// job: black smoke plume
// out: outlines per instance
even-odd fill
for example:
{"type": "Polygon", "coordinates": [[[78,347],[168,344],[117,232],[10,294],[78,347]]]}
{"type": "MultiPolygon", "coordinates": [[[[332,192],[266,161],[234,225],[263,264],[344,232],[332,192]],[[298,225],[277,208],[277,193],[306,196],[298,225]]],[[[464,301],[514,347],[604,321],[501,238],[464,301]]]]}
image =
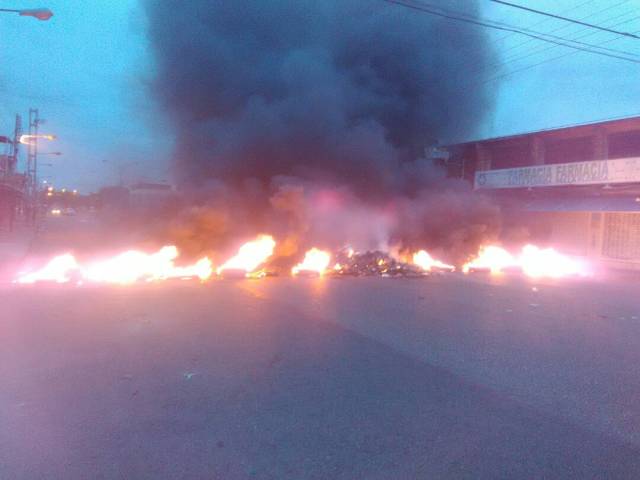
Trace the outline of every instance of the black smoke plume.
{"type": "MultiPolygon", "coordinates": [[[[492,93],[469,76],[493,60],[494,54],[483,30],[378,0],[142,0],[148,16],[150,41],[156,58],[153,92],[172,123],[176,137],[174,172],[177,183],[185,190],[216,197],[215,203],[235,211],[252,228],[279,228],[303,243],[313,238],[333,245],[347,240],[348,225],[362,223],[368,243],[395,242],[406,247],[430,242],[446,248],[447,242],[478,244],[478,237],[493,234],[499,225],[496,209],[476,201],[465,185],[450,180],[424,156],[425,148],[439,141],[470,136],[492,107],[492,93]]],[[[478,14],[477,2],[469,0],[435,2],[444,8],[478,14]]]]}

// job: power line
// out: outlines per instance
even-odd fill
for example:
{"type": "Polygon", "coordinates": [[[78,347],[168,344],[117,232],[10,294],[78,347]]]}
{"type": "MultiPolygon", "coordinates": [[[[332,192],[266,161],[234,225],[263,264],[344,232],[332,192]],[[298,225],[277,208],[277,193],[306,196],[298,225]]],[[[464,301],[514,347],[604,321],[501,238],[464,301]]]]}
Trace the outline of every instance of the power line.
{"type": "MultiPolygon", "coordinates": [[[[637,57],[638,53],[603,47],[599,45],[578,41],[578,39],[585,37],[569,38],[558,36],[550,33],[566,28],[566,26],[557,28],[547,33],[543,33],[523,27],[517,27],[501,22],[490,20],[483,21],[478,18],[462,12],[444,9],[444,8],[416,0],[392,1],[388,3],[398,4],[410,8],[423,11],[428,8],[434,15],[453,17],[462,21],[468,21],[472,23],[480,23],[485,24],[490,28],[494,28],[500,30],[506,30],[511,33],[502,38],[506,38],[512,35],[520,34],[529,38],[517,46],[538,40],[558,46],[563,46],[574,49],[584,51],[584,50],[567,43],[566,42],[577,44],[593,49],[606,50],[630,57],[637,57]]],[[[624,0],[591,14],[584,18],[588,18],[626,3],[631,0],[624,0]]],[[[606,20],[609,20],[622,16],[627,15],[632,12],[627,12],[621,15],[606,20]]],[[[579,6],[585,5],[592,2],[588,1],[578,5],[579,6]]],[[[543,23],[546,19],[535,24],[543,23]]],[[[512,48],[506,48],[507,51],[512,48]]]]}
{"type": "MultiPolygon", "coordinates": [[[[597,0],[586,0],[584,2],[562,11],[559,13],[564,13],[572,11],[576,9],[592,3],[597,0]]],[[[535,27],[543,24],[550,21],[550,19],[546,18],[532,24],[528,27],[535,27]]],[[[503,41],[508,38],[517,34],[513,33],[509,33],[497,39],[497,41],[503,41]]],[[[631,0],[624,0],[620,3],[625,3],[631,0]]],[[[529,39],[524,42],[524,44],[533,40],[529,39]]],[[[605,10],[609,8],[614,8],[612,7],[607,7],[605,10]]],[[[620,4],[616,4],[616,6],[620,4]]],[[[512,48],[514,47],[509,47],[512,48]]]]}
{"type": "MultiPolygon", "coordinates": [[[[512,63],[558,48],[556,45],[552,45],[541,48],[535,49],[528,52],[523,52],[510,56],[505,59],[480,68],[473,71],[473,73],[482,73],[487,70],[494,67],[504,67],[512,63]]],[[[578,53],[579,52],[573,51],[562,55],[547,59],[533,65],[535,66],[557,58],[560,58],[578,53]]],[[[618,36],[617,37],[601,42],[599,47],[608,50],[619,51],[619,50],[602,47],[603,44],[607,44],[613,41],[619,40],[622,38],[618,36]]],[[[640,16],[635,16],[631,18],[617,23],[611,26],[619,26],[631,22],[640,18],[640,16]]],[[[580,39],[599,34],[600,32],[589,31],[590,32],[575,38],[580,39]]],[[[589,29],[581,29],[578,33],[586,31],[589,29]]],[[[525,70],[531,67],[524,67],[525,70]]],[[[504,75],[507,76],[511,74],[509,73],[504,75]]]]}
{"type": "MultiPolygon", "coordinates": [[[[500,63],[504,66],[508,63],[515,61],[553,49],[558,48],[555,44],[550,46],[543,46],[539,48],[517,53],[508,57],[500,63]]],[[[571,38],[571,41],[577,42],[577,41],[591,36],[600,34],[600,32],[595,32],[585,28],[575,32],[577,34],[588,31],[589,33],[571,38]]],[[[596,46],[602,50],[610,51],[616,53],[620,53],[636,57],[638,54],[617,49],[604,47],[602,45],[607,42],[602,42],[596,46]]],[[[635,16],[625,20],[614,24],[611,26],[617,26],[625,24],[640,18],[640,16],[635,16]]],[[[606,20],[612,20],[629,14],[630,12],[625,13],[625,14],[612,17],[606,20]]],[[[618,40],[620,37],[616,37],[618,40]]]]}
{"type": "MultiPolygon", "coordinates": [[[[514,58],[510,58],[505,64],[516,60],[520,60],[524,58],[544,52],[549,50],[557,48],[556,46],[548,46],[543,48],[535,50],[530,53],[526,55],[514,58]]],[[[629,23],[636,20],[640,19],[640,16],[635,16],[626,20],[616,23],[611,26],[617,26],[629,23]]],[[[602,48],[608,50],[619,51],[614,49],[609,49],[602,46],[606,43],[617,40],[621,39],[621,37],[617,37],[603,41],[599,44],[599,48],[602,48]]],[[[590,32],[575,38],[576,39],[580,39],[599,34],[599,32],[590,31],[590,32]]],[[[585,31],[588,29],[584,29],[579,32],[575,33],[580,33],[585,31]]]]}
{"type": "Polygon", "coordinates": [[[489,0],[489,1],[503,5],[546,16],[557,19],[584,26],[619,35],[637,39],[640,39],[640,36],[627,32],[623,32],[596,25],[562,16],[542,11],[500,0],[489,0]]]}
{"type": "MultiPolygon", "coordinates": [[[[582,20],[599,15],[628,2],[631,0],[623,0],[619,2],[591,13],[582,18],[582,20]]],[[[503,49],[501,49],[502,53],[519,48],[520,47],[528,44],[534,42],[534,39],[528,38],[517,44],[503,49]]],[[[627,15],[632,12],[626,11],[628,12],[605,19],[602,21],[609,21],[627,15]]],[[[550,31],[549,33],[554,33],[558,31],[563,30],[572,25],[566,24],[550,31]]],[[[562,12],[575,10],[575,9],[592,2],[585,2],[587,3],[580,4],[572,9],[569,9],[562,12]]],[[[537,25],[544,22],[551,21],[547,18],[533,25],[537,25]]],[[[585,29],[574,33],[579,33],[587,29],[585,29]]]]}
{"type": "MultiPolygon", "coordinates": [[[[555,56],[541,61],[512,71],[507,73],[492,77],[482,82],[474,83],[482,85],[496,81],[502,79],[520,72],[528,70],[537,66],[569,56],[579,52],[568,52],[561,55],[555,56]]],[[[619,37],[608,40],[608,41],[602,43],[609,43],[613,41],[619,40],[619,37]]],[[[640,32],[633,32],[635,33],[640,33],[640,32]]]]}
{"type": "Polygon", "coordinates": [[[434,10],[427,5],[417,5],[397,0],[382,0],[388,3],[397,5],[432,15],[452,20],[471,24],[482,27],[516,33],[545,42],[567,47],[573,49],[617,59],[628,61],[633,63],[640,64],[640,61],[636,60],[620,55],[616,55],[592,49],[599,48],[595,45],[587,44],[590,48],[583,47],[566,43],[565,40],[559,41],[544,37],[544,34],[538,32],[534,33],[529,33],[523,29],[510,26],[492,24],[473,18],[465,18],[461,16],[434,10]]]}
{"type": "MultiPolygon", "coordinates": [[[[539,49],[533,48],[533,50],[515,53],[504,59],[487,64],[480,60],[476,60],[470,64],[465,60],[465,66],[472,74],[481,73],[490,68],[501,67],[512,62],[532,55],[536,53],[556,48],[558,48],[557,44],[539,49]]],[[[522,41],[514,45],[507,46],[500,49],[501,54],[514,50],[518,50],[523,46],[537,41],[531,38],[527,38],[522,41]]],[[[631,0],[623,0],[602,9],[592,12],[581,19],[594,17],[628,2],[631,0]]],[[[605,22],[626,16],[633,12],[627,11],[625,13],[610,17],[604,20],[605,22]]],[[[568,12],[591,3],[596,0],[589,0],[575,6],[571,9],[565,10],[568,12]]],[[[553,33],[573,26],[570,24],[565,24],[548,32],[553,33]]],[[[514,33],[508,33],[493,42],[497,43],[512,36],[518,36],[514,33]]],[[[533,27],[551,21],[549,18],[544,18],[530,26],[533,27]]],[[[591,31],[590,34],[571,38],[573,39],[581,39],[585,37],[601,33],[591,31]]],[[[623,53],[619,50],[603,48],[600,43],[597,48],[623,53]]],[[[622,23],[617,23],[613,25],[607,25],[610,27],[616,27],[622,23]]],[[[574,33],[580,33],[589,29],[583,29],[574,33]]],[[[637,56],[633,53],[632,56],[637,56]]]]}

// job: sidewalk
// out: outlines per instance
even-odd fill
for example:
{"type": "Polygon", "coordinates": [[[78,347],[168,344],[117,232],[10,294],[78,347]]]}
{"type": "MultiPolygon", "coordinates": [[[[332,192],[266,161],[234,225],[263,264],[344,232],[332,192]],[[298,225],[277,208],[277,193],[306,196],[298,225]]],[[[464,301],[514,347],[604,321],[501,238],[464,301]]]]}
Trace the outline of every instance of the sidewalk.
{"type": "Polygon", "coordinates": [[[20,267],[20,265],[30,250],[33,239],[36,234],[35,228],[17,224],[13,232],[4,231],[0,231],[0,283],[12,280],[20,267]]]}

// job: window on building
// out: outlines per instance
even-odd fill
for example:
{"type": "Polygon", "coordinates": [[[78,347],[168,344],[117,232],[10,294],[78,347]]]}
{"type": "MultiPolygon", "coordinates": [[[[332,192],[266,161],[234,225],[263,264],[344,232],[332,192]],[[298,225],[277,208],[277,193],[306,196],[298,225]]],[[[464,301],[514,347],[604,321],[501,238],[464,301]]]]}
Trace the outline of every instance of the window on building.
{"type": "Polygon", "coordinates": [[[611,134],[608,137],[608,157],[613,158],[636,157],[640,156],[640,130],[635,130],[633,131],[623,132],[611,134]]]}
{"type": "Polygon", "coordinates": [[[595,160],[595,151],[593,137],[589,136],[587,137],[581,137],[555,140],[551,139],[545,141],[545,164],[568,163],[595,160]]]}
{"type": "Polygon", "coordinates": [[[532,155],[530,142],[528,139],[524,140],[519,139],[517,140],[506,140],[492,143],[488,147],[491,158],[491,168],[495,169],[517,167],[526,166],[532,164],[532,155]]]}

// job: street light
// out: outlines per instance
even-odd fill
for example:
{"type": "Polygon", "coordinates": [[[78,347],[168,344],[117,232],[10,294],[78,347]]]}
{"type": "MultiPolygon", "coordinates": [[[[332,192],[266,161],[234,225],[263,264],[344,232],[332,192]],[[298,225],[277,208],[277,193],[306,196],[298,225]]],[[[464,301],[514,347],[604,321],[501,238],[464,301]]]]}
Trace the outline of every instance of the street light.
{"type": "Polygon", "coordinates": [[[30,145],[31,144],[30,140],[35,139],[44,139],[52,141],[58,138],[54,135],[46,134],[45,136],[44,134],[40,135],[33,135],[25,134],[20,136],[19,142],[22,144],[26,145],[30,145]]]}
{"type": "Polygon", "coordinates": [[[0,9],[0,12],[18,13],[21,17],[22,16],[32,17],[42,21],[46,21],[50,19],[53,15],[52,11],[46,8],[39,8],[37,9],[0,9]]]}

